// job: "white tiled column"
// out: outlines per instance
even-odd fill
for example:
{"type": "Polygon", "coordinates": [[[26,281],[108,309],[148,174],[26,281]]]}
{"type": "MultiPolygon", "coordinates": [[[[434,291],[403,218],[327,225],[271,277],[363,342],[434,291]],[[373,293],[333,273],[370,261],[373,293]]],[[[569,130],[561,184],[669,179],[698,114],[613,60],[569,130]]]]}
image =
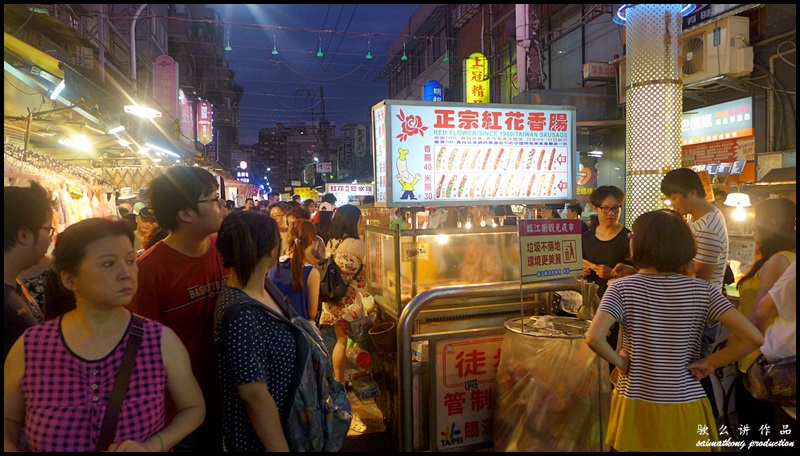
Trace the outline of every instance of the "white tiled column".
{"type": "Polygon", "coordinates": [[[664,174],[670,170],[681,166],[681,139],[682,85],[680,78],[680,41],[682,30],[681,4],[636,4],[627,8],[626,43],[627,52],[626,125],[626,215],[624,223],[629,228],[641,213],[663,207],[663,196],[660,191],[660,183],[664,174]]]}

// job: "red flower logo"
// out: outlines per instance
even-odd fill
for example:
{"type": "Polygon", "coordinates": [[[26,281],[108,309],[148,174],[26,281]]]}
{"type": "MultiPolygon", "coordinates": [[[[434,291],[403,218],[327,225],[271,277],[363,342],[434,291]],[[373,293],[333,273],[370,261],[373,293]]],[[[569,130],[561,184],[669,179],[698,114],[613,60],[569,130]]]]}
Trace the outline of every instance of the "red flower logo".
{"type": "Polygon", "coordinates": [[[404,131],[396,136],[402,142],[406,140],[410,136],[412,136],[418,133],[423,136],[428,127],[422,125],[422,120],[420,116],[414,115],[406,116],[401,108],[400,114],[396,116],[402,123],[402,130],[404,131]]]}

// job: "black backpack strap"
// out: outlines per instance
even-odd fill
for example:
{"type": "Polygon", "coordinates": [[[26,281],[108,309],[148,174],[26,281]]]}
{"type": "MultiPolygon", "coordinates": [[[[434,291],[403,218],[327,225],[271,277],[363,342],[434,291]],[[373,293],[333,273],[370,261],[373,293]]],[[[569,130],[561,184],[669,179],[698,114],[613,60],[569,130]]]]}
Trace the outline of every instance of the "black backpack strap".
{"type": "Polygon", "coordinates": [[[117,373],[111,395],[106,409],[96,447],[96,451],[105,451],[112,444],[117,430],[117,426],[122,404],[126,395],[131,374],[134,366],[136,355],[143,339],[144,333],[144,323],[141,317],[131,313],[132,320],[128,329],[128,339],[120,366],[117,373]]]}

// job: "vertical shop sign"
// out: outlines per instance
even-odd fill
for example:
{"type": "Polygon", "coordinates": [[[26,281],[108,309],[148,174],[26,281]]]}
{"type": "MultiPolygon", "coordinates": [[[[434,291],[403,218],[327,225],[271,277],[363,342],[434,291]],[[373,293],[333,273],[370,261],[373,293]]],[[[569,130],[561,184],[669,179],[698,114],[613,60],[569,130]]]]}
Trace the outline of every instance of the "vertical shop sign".
{"type": "Polygon", "coordinates": [[[387,171],[386,156],[387,152],[386,131],[386,114],[387,110],[386,106],[373,107],[373,127],[375,154],[375,166],[376,192],[375,196],[376,202],[383,203],[387,203],[387,171]]]}
{"type": "Polygon", "coordinates": [[[156,120],[163,126],[171,129],[175,120],[179,119],[178,80],[178,64],[173,58],[168,55],[161,55],[155,59],[153,67],[153,97],[157,104],[161,106],[164,111],[162,117],[156,120]]]}
{"type": "Polygon", "coordinates": [[[353,131],[349,130],[343,140],[342,147],[342,152],[341,159],[339,163],[340,172],[344,171],[348,171],[354,174],[354,167],[355,163],[354,161],[353,138],[353,131]]]}
{"type": "Polygon", "coordinates": [[[182,89],[179,89],[179,96],[180,122],[179,121],[180,129],[180,139],[182,143],[187,137],[190,142],[193,145],[196,138],[195,135],[195,130],[194,113],[192,101],[188,99],[182,89]]]}
{"type": "Polygon", "coordinates": [[[205,145],[210,143],[213,139],[212,134],[212,106],[210,102],[204,100],[198,104],[197,122],[198,140],[201,143],[205,145]]]}
{"type": "Polygon", "coordinates": [[[579,219],[544,219],[540,220],[520,220],[518,228],[520,247],[520,275],[522,283],[528,283],[582,275],[582,226],[579,219]]]}
{"type": "Polygon", "coordinates": [[[503,336],[478,339],[468,339],[441,341],[436,343],[436,407],[435,439],[438,451],[446,450],[493,441],[493,414],[495,406],[494,386],[501,353],[503,336]]]}
{"type": "Polygon", "coordinates": [[[490,87],[488,66],[488,62],[484,55],[480,53],[473,53],[468,59],[464,61],[464,78],[466,86],[466,99],[467,103],[490,103],[490,87]]]}

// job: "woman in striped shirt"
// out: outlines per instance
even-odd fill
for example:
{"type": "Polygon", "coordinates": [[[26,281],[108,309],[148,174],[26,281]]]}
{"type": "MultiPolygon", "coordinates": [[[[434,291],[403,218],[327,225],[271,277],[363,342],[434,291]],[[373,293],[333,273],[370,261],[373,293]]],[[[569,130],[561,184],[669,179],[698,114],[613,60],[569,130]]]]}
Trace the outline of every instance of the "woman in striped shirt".
{"type": "Polygon", "coordinates": [[[680,274],[696,254],[696,247],[691,229],[675,211],[659,210],[642,214],[634,223],[630,239],[631,258],[640,273],[614,280],[606,291],[586,337],[588,346],[604,359],[617,367],[620,374],[613,394],[606,443],[618,451],[696,451],[709,450],[718,437],[713,411],[699,380],[718,367],[728,364],[761,345],[763,338],[760,333],[722,294],[720,288],[705,281],[680,274]],[[701,338],[704,327],[718,320],[735,335],[724,348],[699,361],[701,338]],[[622,348],[618,353],[606,342],[606,333],[616,320],[622,326],[622,348]]]}

